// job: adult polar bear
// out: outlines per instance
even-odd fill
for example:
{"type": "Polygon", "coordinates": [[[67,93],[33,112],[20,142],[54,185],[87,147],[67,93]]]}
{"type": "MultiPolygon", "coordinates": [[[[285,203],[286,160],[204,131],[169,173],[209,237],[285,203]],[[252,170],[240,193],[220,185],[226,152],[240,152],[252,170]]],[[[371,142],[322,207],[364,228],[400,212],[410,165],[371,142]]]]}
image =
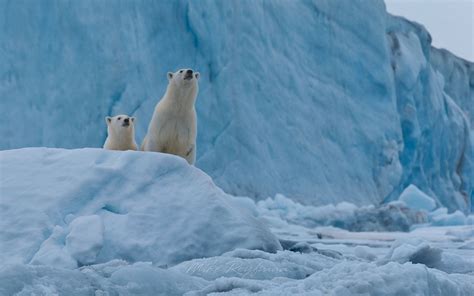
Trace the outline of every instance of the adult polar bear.
{"type": "Polygon", "coordinates": [[[189,164],[194,164],[196,155],[196,143],[197,123],[195,107],[195,102],[198,91],[198,85],[199,73],[195,72],[191,69],[181,69],[173,73],[169,72],[168,77],[169,83],[166,91],[163,97],[156,106],[145,137],[141,146],[141,150],[160,152],[178,155],[186,159],[189,164]]]}

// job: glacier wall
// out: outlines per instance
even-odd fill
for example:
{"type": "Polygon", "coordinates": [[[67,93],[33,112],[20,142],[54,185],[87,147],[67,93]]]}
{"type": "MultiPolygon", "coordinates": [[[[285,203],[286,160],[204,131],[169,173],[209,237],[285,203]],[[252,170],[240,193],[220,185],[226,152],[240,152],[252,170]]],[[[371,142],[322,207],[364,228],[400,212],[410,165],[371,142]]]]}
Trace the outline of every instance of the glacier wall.
{"type": "Polygon", "coordinates": [[[395,75],[397,105],[403,136],[403,149],[399,156],[404,171],[400,186],[388,197],[393,199],[398,196],[399,190],[411,184],[415,184],[424,191],[444,202],[451,209],[460,208],[468,211],[473,199],[473,170],[472,132],[470,120],[473,98],[472,70],[473,64],[458,58],[443,50],[439,50],[431,47],[431,35],[421,26],[401,18],[389,16],[387,30],[392,53],[392,65],[395,75]]]}
{"type": "Polygon", "coordinates": [[[347,200],[357,205],[374,204],[395,199],[404,188],[412,183],[452,210],[458,208],[468,212],[473,199],[472,138],[473,64],[460,59],[447,52],[431,48],[429,35],[423,27],[388,15],[382,1],[207,1],[54,1],[0,0],[0,41],[0,106],[4,113],[0,120],[1,149],[34,146],[74,148],[81,147],[101,147],[106,135],[105,116],[121,113],[134,114],[137,118],[137,141],[141,142],[155,105],[166,89],[166,72],[185,67],[191,67],[201,72],[200,91],[196,107],[198,112],[198,145],[197,166],[207,172],[225,192],[262,199],[280,192],[301,203],[318,205],[347,200]]]}

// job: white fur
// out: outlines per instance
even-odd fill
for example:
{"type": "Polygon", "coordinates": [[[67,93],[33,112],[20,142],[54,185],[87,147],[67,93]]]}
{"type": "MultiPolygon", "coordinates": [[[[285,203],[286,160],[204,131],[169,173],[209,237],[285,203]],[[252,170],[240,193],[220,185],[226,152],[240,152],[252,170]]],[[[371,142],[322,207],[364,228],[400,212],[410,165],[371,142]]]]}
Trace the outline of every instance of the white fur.
{"type": "Polygon", "coordinates": [[[106,117],[108,136],[103,146],[104,149],[113,150],[139,150],[135,141],[134,128],[134,117],[130,117],[126,115],[118,115],[113,117],[106,117]],[[126,125],[124,119],[129,119],[129,125],[126,125]]]}
{"type": "Polygon", "coordinates": [[[142,151],[153,151],[174,154],[185,158],[189,164],[194,164],[196,153],[196,143],[197,123],[195,107],[195,102],[198,91],[198,86],[199,72],[193,72],[192,75],[187,74],[188,69],[181,69],[174,73],[169,72],[168,77],[169,83],[166,91],[163,97],[156,106],[148,130],[141,147],[142,151]]]}

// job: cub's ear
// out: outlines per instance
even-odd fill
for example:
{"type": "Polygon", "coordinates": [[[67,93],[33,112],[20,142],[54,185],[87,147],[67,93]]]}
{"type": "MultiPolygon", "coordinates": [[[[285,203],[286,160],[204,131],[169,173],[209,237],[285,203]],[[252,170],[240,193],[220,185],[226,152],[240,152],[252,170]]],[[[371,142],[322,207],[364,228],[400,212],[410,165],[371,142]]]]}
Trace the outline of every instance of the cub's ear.
{"type": "Polygon", "coordinates": [[[173,77],[174,73],[170,72],[167,73],[168,80],[171,80],[173,77]]]}
{"type": "Polygon", "coordinates": [[[107,116],[106,118],[105,116],[106,123],[109,124],[111,123],[112,119],[112,117],[107,116]]]}
{"type": "Polygon", "coordinates": [[[130,117],[130,119],[133,123],[135,121],[135,117],[130,117]]]}
{"type": "Polygon", "coordinates": [[[195,72],[195,78],[198,80],[200,76],[200,73],[199,72],[195,72]]]}

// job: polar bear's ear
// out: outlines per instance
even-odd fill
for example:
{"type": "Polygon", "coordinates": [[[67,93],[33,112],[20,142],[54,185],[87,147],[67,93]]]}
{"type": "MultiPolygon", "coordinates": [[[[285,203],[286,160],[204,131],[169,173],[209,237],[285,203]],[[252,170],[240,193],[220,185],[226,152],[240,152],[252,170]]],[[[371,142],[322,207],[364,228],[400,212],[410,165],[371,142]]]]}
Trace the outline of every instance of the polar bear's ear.
{"type": "Polygon", "coordinates": [[[133,123],[135,121],[135,117],[130,117],[130,119],[133,123]]]}
{"type": "Polygon", "coordinates": [[[171,80],[173,77],[174,73],[170,72],[167,73],[168,80],[171,80]]]}
{"type": "Polygon", "coordinates": [[[106,116],[105,119],[107,124],[110,124],[112,120],[112,117],[106,116]]]}
{"type": "Polygon", "coordinates": [[[200,73],[199,72],[195,72],[195,78],[198,80],[200,76],[200,73]]]}

